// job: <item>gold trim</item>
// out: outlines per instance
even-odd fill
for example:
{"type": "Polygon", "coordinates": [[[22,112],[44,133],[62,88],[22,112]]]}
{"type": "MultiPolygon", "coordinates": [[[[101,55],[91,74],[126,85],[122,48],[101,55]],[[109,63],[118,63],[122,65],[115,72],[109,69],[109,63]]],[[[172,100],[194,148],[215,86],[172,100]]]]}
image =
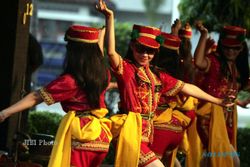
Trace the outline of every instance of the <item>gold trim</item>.
{"type": "Polygon", "coordinates": [[[173,131],[177,133],[180,133],[184,131],[182,126],[177,126],[170,124],[156,124],[158,125],[154,125],[155,130],[156,129],[163,130],[169,130],[173,131]]]}
{"type": "Polygon", "coordinates": [[[178,50],[179,48],[180,47],[175,47],[164,44],[163,43],[163,47],[168,48],[174,50],[178,50]]]}
{"type": "Polygon", "coordinates": [[[47,92],[46,88],[42,88],[38,91],[44,101],[47,105],[50,105],[55,103],[55,101],[51,95],[51,94],[47,92]]]}
{"type": "Polygon", "coordinates": [[[89,142],[85,143],[82,143],[78,141],[74,140],[72,140],[72,144],[71,144],[73,149],[89,150],[92,151],[107,151],[109,148],[109,144],[108,142],[94,141],[89,142]]]}
{"type": "Polygon", "coordinates": [[[97,43],[98,41],[98,39],[93,39],[95,40],[91,39],[93,40],[87,39],[74,38],[67,35],[67,39],[78,42],[92,43],[97,43]]]}
{"type": "Polygon", "coordinates": [[[183,81],[179,80],[178,80],[175,86],[173,87],[175,88],[173,88],[167,92],[166,93],[167,96],[175,96],[183,87],[185,83],[183,81]]]}
{"type": "Polygon", "coordinates": [[[152,34],[144,33],[140,33],[138,34],[142,37],[148,37],[154,39],[156,38],[156,36],[152,34]]]}
{"type": "Polygon", "coordinates": [[[147,163],[147,162],[155,157],[156,159],[156,157],[155,153],[151,151],[147,153],[146,154],[141,151],[141,153],[139,159],[139,166],[142,166],[147,163]]]}

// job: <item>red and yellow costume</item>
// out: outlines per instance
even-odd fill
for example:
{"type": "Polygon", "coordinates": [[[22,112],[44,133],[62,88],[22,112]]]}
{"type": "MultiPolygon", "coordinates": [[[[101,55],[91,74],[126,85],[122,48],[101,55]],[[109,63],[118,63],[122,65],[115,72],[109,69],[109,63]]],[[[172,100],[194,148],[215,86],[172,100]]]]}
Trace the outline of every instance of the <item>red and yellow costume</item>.
{"type": "Polygon", "coordinates": [[[154,118],[154,139],[152,144],[150,147],[157,155],[160,159],[163,158],[163,159],[167,158],[168,166],[173,166],[177,151],[180,145],[183,149],[187,152],[189,147],[188,142],[184,139],[185,135],[185,132],[191,123],[194,118],[195,120],[195,108],[197,103],[197,99],[190,97],[184,100],[181,95],[177,95],[173,97],[163,95],[160,99],[161,99],[159,105],[154,118]],[[167,157],[163,156],[166,155],[167,157]]]}
{"type": "Polygon", "coordinates": [[[149,67],[137,67],[129,61],[121,59],[120,64],[118,69],[114,70],[118,85],[120,93],[121,103],[121,108],[128,114],[121,115],[117,115],[110,117],[113,122],[113,133],[115,137],[120,132],[117,143],[116,164],[115,166],[144,166],[155,160],[156,158],[155,154],[149,149],[149,145],[153,139],[153,126],[152,121],[153,115],[157,107],[161,93],[165,93],[169,95],[174,95],[179,92],[183,85],[183,82],[175,79],[165,73],[159,73],[159,77],[152,72],[149,67]]]}
{"type": "MultiPolygon", "coordinates": [[[[206,102],[202,102],[197,112],[197,129],[203,145],[205,150],[210,153],[222,154],[226,152],[232,152],[231,147],[230,149],[230,144],[232,144],[236,151],[237,114],[236,105],[230,113],[224,108],[215,104],[210,103],[206,102]]],[[[237,89],[237,84],[233,82],[224,76],[222,74],[220,70],[221,63],[218,60],[218,56],[214,53],[208,56],[209,62],[210,62],[203,82],[207,84],[202,84],[202,89],[215,97],[224,98],[227,96],[227,91],[232,88],[237,89]]],[[[219,165],[220,166],[232,166],[232,157],[228,156],[224,157],[216,156],[211,156],[212,162],[211,160],[213,166],[219,165]]],[[[236,72],[233,77],[237,76],[236,72]]]]}
{"type": "MultiPolygon", "coordinates": [[[[180,94],[175,96],[171,96],[163,94],[160,99],[159,105],[156,112],[154,119],[154,138],[153,142],[150,147],[156,154],[158,158],[162,160],[165,163],[167,159],[167,166],[174,166],[174,159],[175,161],[177,151],[180,145],[186,152],[188,145],[187,140],[184,140],[184,135],[186,139],[186,134],[185,132],[190,123],[195,117],[195,111],[194,111],[197,100],[190,97],[188,98],[180,94]]],[[[164,38],[164,43],[161,49],[166,50],[176,51],[176,57],[178,52],[181,41],[181,39],[177,36],[163,32],[161,33],[164,38]]],[[[162,55],[160,49],[160,57],[171,56],[167,54],[166,55],[162,55]]],[[[189,30],[187,35],[191,36],[191,35],[189,30]]]]}
{"type": "Polygon", "coordinates": [[[72,76],[68,74],[61,76],[49,84],[45,87],[39,90],[39,92],[45,103],[49,105],[53,104],[60,101],[63,109],[67,114],[63,118],[58,129],[51,156],[49,166],[53,167],[62,166],[68,167],[69,166],[85,167],[90,166],[99,166],[105,157],[107,153],[109,148],[109,144],[112,137],[110,131],[111,125],[111,121],[105,118],[107,111],[104,101],[104,91],[100,97],[100,109],[94,109],[90,106],[86,97],[86,93],[78,87],[76,82],[72,76]]]}

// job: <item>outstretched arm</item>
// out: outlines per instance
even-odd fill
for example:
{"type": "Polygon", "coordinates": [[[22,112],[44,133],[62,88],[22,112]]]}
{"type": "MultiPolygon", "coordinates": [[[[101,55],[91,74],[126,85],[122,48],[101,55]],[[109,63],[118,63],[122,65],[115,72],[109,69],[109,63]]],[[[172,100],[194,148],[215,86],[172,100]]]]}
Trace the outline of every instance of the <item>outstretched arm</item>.
{"type": "Polygon", "coordinates": [[[226,99],[222,99],[218,98],[215,97],[210,95],[202,90],[198,87],[192,84],[185,83],[181,91],[181,92],[193,97],[207,101],[223,106],[229,107],[233,105],[235,103],[228,103],[227,104],[226,99]]]}
{"type": "Polygon", "coordinates": [[[16,103],[5,109],[0,112],[0,122],[2,122],[7,118],[13,114],[23,111],[36,105],[42,102],[43,100],[38,92],[32,92],[30,93],[22,99],[16,103]]]}
{"type": "Polygon", "coordinates": [[[200,31],[201,35],[200,37],[196,48],[194,54],[195,65],[200,69],[203,70],[207,68],[208,64],[206,57],[205,59],[206,46],[206,42],[208,34],[208,30],[200,23],[197,24],[197,29],[200,31]]]}
{"type": "Polygon", "coordinates": [[[113,68],[117,68],[119,64],[120,59],[120,55],[116,52],[115,45],[115,37],[114,20],[114,15],[112,10],[108,9],[104,1],[103,0],[99,0],[99,2],[96,6],[96,8],[99,12],[103,13],[106,19],[106,34],[107,50],[108,58],[109,56],[110,63],[113,68]]]}

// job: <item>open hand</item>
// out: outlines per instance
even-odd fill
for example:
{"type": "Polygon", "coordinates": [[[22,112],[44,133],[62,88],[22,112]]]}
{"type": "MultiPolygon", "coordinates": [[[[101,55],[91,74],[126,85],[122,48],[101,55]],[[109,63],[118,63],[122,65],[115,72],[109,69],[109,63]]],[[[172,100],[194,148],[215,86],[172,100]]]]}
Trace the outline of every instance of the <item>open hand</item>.
{"type": "Polygon", "coordinates": [[[178,33],[181,28],[182,25],[180,20],[178,19],[176,19],[172,25],[171,28],[171,34],[178,36],[178,33]]]}
{"type": "Polygon", "coordinates": [[[96,10],[104,14],[106,17],[112,15],[113,13],[113,11],[109,9],[108,8],[105,2],[106,1],[100,0],[99,0],[97,4],[95,6],[96,10]]]}

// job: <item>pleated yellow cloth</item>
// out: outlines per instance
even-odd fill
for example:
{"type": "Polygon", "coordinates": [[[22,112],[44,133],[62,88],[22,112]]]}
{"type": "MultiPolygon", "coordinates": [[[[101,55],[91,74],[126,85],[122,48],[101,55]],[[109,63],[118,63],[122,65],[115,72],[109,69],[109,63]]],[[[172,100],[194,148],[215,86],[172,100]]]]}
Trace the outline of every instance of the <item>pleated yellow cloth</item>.
{"type": "Polygon", "coordinates": [[[110,131],[111,127],[111,121],[108,119],[103,117],[108,113],[108,110],[103,108],[102,109],[96,110],[92,110],[89,112],[95,116],[89,115],[85,117],[87,117],[91,120],[85,126],[81,128],[80,123],[80,118],[75,116],[75,111],[69,111],[62,119],[57,132],[49,163],[48,167],[70,167],[71,149],[71,138],[77,139],[78,140],[82,142],[88,142],[96,139],[100,134],[102,129],[105,131],[108,136],[110,142],[112,138],[112,135],[110,131]]]}
{"type": "MultiPolygon", "coordinates": [[[[206,103],[203,107],[198,110],[199,115],[204,115],[210,113],[211,115],[209,134],[209,140],[208,153],[212,153],[211,160],[211,167],[233,167],[233,157],[230,155],[223,156],[223,154],[228,153],[232,153],[231,146],[230,148],[230,143],[227,132],[223,109],[221,106],[214,104],[210,103],[206,103]]],[[[233,127],[234,125],[234,135],[233,133],[234,139],[234,143],[231,143],[236,146],[236,130],[237,122],[234,122],[233,127]]],[[[232,121],[236,121],[237,117],[234,112],[234,120],[232,121]]]]}
{"type": "Polygon", "coordinates": [[[186,131],[189,144],[189,150],[186,155],[186,159],[185,164],[186,167],[198,167],[200,166],[200,162],[202,157],[202,153],[203,147],[197,131],[196,125],[197,121],[197,119],[196,117],[190,126],[186,131]]]}
{"type": "Polygon", "coordinates": [[[139,162],[140,150],[141,141],[142,125],[142,119],[140,113],[129,112],[128,115],[124,114],[119,114],[115,115],[110,118],[112,121],[112,132],[114,136],[118,136],[116,151],[115,162],[115,167],[137,167],[139,162]]]}

